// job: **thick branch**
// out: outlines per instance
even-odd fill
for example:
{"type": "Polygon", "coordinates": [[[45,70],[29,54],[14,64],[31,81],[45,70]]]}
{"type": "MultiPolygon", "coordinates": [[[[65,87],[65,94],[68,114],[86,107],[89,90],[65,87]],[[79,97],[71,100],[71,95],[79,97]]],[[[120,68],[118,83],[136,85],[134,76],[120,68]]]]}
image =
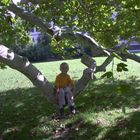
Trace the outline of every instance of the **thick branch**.
{"type": "Polygon", "coordinates": [[[0,45],[0,62],[2,62],[9,66],[10,67],[17,70],[22,73],[28,78],[29,78],[34,85],[40,89],[40,91],[42,91],[49,101],[54,101],[53,88],[54,90],[53,85],[51,85],[38,69],[33,66],[28,60],[28,59],[23,57],[16,54],[8,48],[3,45],[0,45]]]}
{"type": "Polygon", "coordinates": [[[73,30],[67,26],[60,27],[56,26],[52,26],[48,23],[47,22],[43,23],[45,22],[32,13],[26,11],[20,8],[13,4],[11,4],[8,6],[8,10],[12,11],[14,13],[23,19],[30,22],[31,23],[38,26],[39,27],[44,31],[48,33],[49,35],[54,36],[55,36],[56,40],[62,39],[67,38],[65,39],[77,40],[79,44],[80,44],[85,47],[91,47],[92,53],[95,54],[101,54],[106,53],[104,54],[110,55],[109,52],[105,51],[94,39],[85,33],[81,32],[73,32],[73,30]]]}
{"type": "MultiPolygon", "coordinates": [[[[113,57],[111,54],[114,52],[115,52],[122,57],[128,58],[134,60],[138,62],[140,62],[140,57],[136,56],[137,55],[126,54],[118,51],[112,50],[106,50],[100,45],[91,37],[87,34],[82,32],[75,32],[70,28],[66,26],[61,27],[61,28],[57,26],[51,26],[47,23],[43,23],[45,22],[32,13],[27,12],[13,4],[12,4],[8,6],[8,10],[12,11],[14,13],[27,21],[31,22],[31,23],[36,25],[41,28],[42,28],[42,30],[46,32],[50,35],[55,37],[57,40],[67,38],[65,39],[77,40],[78,43],[85,47],[90,47],[93,53],[98,54],[107,54],[107,56],[109,56],[104,62],[103,64],[97,67],[96,72],[101,71],[105,71],[107,65],[112,61],[113,57]]],[[[11,67],[20,71],[26,75],[35,85],[39,86],[41,90],[45,92],[49,91],[48,98],[52,98],[50,99],[53,100],[53,89],[52,87],[47,80],[43,77],[44,80],[40,81],[31,78],[34,77],[38,79],[37,77],[42,77],[43,75],[31,65],[26,66],[27,62],[23,65],[22,66],[23,60],[23,58],[21,58],[18,56],[14,54],[14,59],[9,59],[8,56],[11,52],[9,54],[8,49],[3,48],[4,52],[8,51],[7,52],[5,57],[0,55],[0,61],[1,61],[7,64],[11,67]],[[35,71],[34,74],[35,75],[30,75],[29,72],[30,74],[29,70],[35,71]],[[17,64],[19,65],[15,65],[15,63],[16,61],[20,61],[17,64]],[[40,83],[41,82],[40,86],[38,83],[40,83]]],[[[92,75],[93,73],[93,78],[95,78],[92,67],[88,67],[90,68],[85,69],[81,78],[77,83],[75,87],[75,95],[76,95],[85,88],[88,83],[92,78],[91,74],[92,75]]],[[[89,59],[85,60],[86,61],[84,62],[89,61],[89,59]]]]}
{"type": "Polygon", "coordinates": [[[92,70],[93,69],[88,68],[84,70],[83,73],[82,77],[78,80],[75,86],[74,96],[75,95],[76,96],[82,92],[80,91],[83,91],[91,80],[95,80],[96,78],[92,70]]]}
{"type": "Polygon", "coordinates": [[[52,30],[49,29],[50,25],[49,27],[49,24],[44,23],[43,20],[38,17],[32,13],[29,12],[22,9],[18,7],[14,4],[10,4],[7,8],[18,16],[25,20],[30,22],[31,23],[36,25],[42,29],[42,30],[46,32],[50,35],[52,36],[54,34],[52,30]]]}

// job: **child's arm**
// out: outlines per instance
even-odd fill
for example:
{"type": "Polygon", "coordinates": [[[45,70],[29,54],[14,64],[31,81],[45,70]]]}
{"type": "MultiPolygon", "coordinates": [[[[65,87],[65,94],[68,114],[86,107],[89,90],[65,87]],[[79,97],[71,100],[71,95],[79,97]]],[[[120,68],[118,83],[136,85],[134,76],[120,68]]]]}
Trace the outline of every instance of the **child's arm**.
{"type": "Polygon", "coordinates": [[[59,91],[59,80],[57,75],[55,82],[55,86],[57,94],[59,91]]]}
{"type": "Polygon", "coordinates": [[[69,76],[69,85],[68,85],[72,90],[74,87],[74,80],[72,80],[69,76]]]}

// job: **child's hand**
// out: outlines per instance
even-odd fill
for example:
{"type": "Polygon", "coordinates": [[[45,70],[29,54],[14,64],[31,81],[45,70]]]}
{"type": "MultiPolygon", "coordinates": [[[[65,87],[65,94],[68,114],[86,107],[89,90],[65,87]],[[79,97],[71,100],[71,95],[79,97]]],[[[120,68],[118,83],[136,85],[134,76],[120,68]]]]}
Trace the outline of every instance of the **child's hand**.
{"type": "Polygon", "coordinates": [[[58,93],[59,92],[59,88],[57,88],[56,92],[58,93]]]}
{"type": "Polygon", "coordinates": [[[71,85],[68,86],[72,92],[73,89],[73,86],[71,85]]]}

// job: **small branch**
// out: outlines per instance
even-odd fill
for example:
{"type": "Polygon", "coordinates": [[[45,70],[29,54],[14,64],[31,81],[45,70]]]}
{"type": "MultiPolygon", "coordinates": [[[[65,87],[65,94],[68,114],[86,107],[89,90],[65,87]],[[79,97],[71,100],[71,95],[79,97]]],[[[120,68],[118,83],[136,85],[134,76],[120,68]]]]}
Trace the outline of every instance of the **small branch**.
{"type": "Polygon", "coordinates": [[[103,65],[102,63],[101,65],[96,67],[96,72],[105,71],[106,71],[106,67],[111,63],[114,57],[115,56],[110,55],[112,56],[108,56],[104,62],[103,61],[103,65]]]}
{"type": "Polygon", "coordinates": [[[140,56],[134,54],[128,53],[124,53],[120,54],[121,57],[125,57],[125,58],[133,60],[139,63],[140,63],[140,56]]]}

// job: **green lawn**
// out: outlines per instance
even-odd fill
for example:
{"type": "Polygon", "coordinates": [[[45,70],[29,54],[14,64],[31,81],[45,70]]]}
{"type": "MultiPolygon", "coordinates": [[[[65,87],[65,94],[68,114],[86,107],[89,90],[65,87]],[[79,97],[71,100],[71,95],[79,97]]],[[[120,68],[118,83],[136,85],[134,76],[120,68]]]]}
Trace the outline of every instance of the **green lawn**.
{"type": "MultiPolygon", "coordinates": [[[[104,73],[96,73],[97,79],[96,81],[91,81],[87,88],[75,99],[76,105],[77,114],[64,120],[59,121],[52,117],[58,113],[57,108],[51,104],[42,96],[41,92],[35,87],[32,84],[25,76],[16,71],[9,68],[4,70],[0,70],[0,84],[1,82],[0,91],[0,139],[11,140],[49,140],[54,139],[55,134],[61,131],[63,137],[58,139],[79,140],[123,140],[140,140],[140,80],[139,73],[140,65],[137,63],[132,61],[128,61],[129,71],[125,72],[117,73],[115,69],[116,65],[119,61],[115,59],[114,62],[114,79],[101,79],[100,76],[104,73]]],[[[38,63],[34,64],[46,77],[50,82],[54,82],[56,76],[59,72],[59,66],[62,61],[55,61],[57,62],[38,63]]],[[[67,60],[70,66],[70,75],[76,80],[80,77],[85,66],[81,64],[79,59],[74,60],[67,60]]],[[[105,58],[96,58],[97,63],[99,66],[105,58]]],[[[107,70],[108,71],[112,70],[112,63],[107,70]]],[[[66,107],[66,113],[68,110],[66,107]]]]}

